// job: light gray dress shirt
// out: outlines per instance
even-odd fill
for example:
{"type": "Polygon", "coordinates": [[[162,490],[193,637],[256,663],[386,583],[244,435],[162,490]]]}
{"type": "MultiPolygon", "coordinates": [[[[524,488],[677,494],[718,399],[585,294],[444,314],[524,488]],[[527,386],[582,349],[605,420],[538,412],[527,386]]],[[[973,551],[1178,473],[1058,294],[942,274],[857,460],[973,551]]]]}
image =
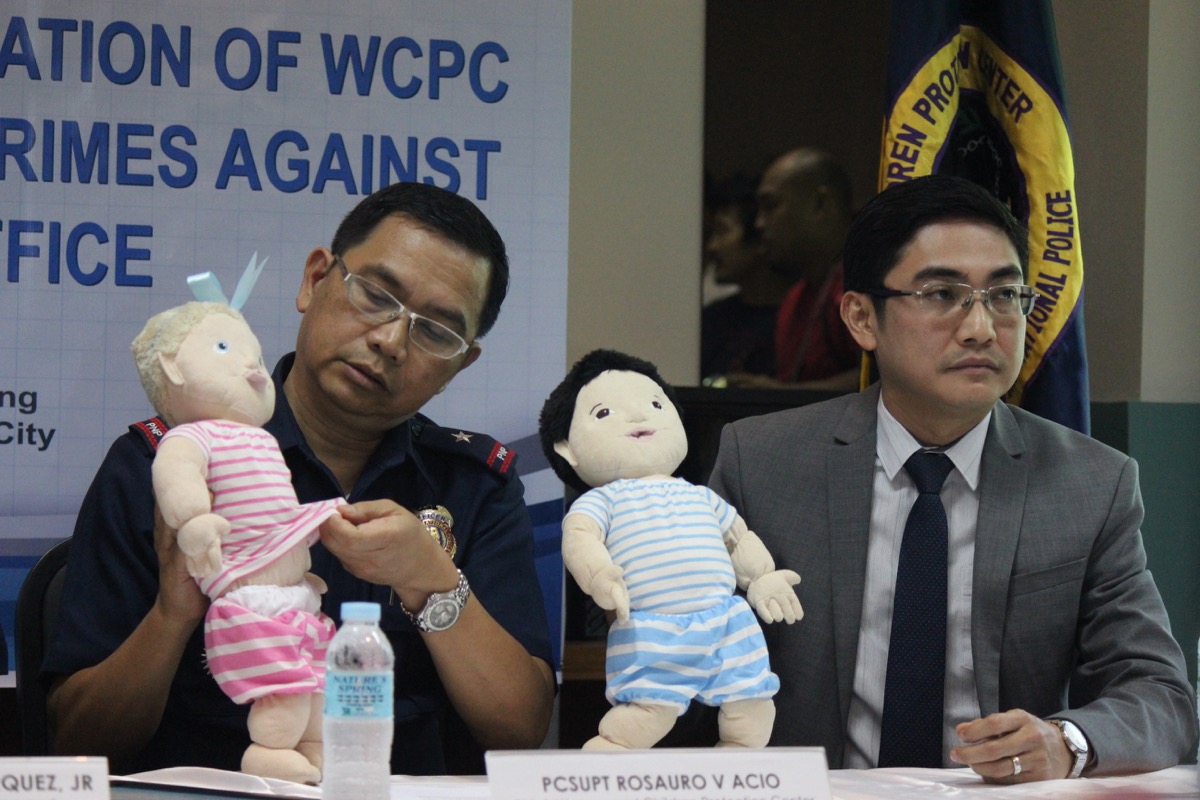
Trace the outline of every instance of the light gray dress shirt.
{"type": "MultiPolygon", "coordinates": [[[[924,448],[885,408],[882,395],[879,400],[876,453],[866,573],[853,694],[849,710],[845,768],[875,768],[878,758],[893,605],[901,542],[907,518],[919,492],[903,467],[913,453],[924,448]]],[[[991,412],[944,452],[954,464],[940,493],[948,518],[948,576],[945,702],[943,721],[943,767],[960,766],[948,760],[950,747],[959,745],[954,726],[980,717],[973,669],[970,622],[976,525],[979,503],[980,464],[991,412]]]]}

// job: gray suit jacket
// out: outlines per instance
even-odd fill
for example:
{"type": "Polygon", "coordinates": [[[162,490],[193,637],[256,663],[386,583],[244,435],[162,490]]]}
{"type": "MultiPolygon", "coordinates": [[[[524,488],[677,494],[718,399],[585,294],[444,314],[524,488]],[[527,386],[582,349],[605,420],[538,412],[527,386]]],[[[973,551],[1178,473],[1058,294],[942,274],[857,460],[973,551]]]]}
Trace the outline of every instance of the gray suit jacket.
{"type": "MultiPolygon", "coordinates": [[[[1149,572],[1139,530],[1143,514],[1135,461],[1087,437],[1013,407],[997,403],[983,450],[972,603],[972,649],[978,698],[983,715],[1018,707],[1039,716],[1070,718],[1087,734],[1096,757],[1089,775],[1172,766],[1194,753],[1197,730],[1196,708],[1181,649],[1171,635],[1165,609],[1149,572]]],[[[710,485],[737,508],[775,557],[778,567],[798,571],[805,618],[795,625],[764,625],[774,669],[782,680],[772,745],[824,746],[831,768],[842,767],[863,599],[875,460],[878,386],[864,392],[797,409],[738,421],[725,428],[710,485]]]]}

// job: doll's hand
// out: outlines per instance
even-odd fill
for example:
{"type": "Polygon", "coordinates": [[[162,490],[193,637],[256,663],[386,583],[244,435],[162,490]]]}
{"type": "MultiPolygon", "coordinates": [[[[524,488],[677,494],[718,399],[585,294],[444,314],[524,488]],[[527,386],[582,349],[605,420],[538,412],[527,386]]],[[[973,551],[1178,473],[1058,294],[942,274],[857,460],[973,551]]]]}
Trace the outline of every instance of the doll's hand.
{"type": "Polygon", "coordinates": [[[801,578],[796,572],[789,570],[776,570],[764,574],[751,581],[747,589],[747,600],[764,621],[793,623],[803,617],[803,612],[798,598],[793,587],[800,582],[801,578]]]}
{"type": "Polygon", "coordinates": [[[611,610],[616,612],[617,621],[629,621],[629,596],[621,568],[615,565],[609,565],[596,573],[592,578],[588,592],[599,607],[605,610],[611,610]]]}
{"type": "Polygon", "coordinates": [[[221,541],[231,528],[228,520],[218,514],[206,513],[194,517],[183,524],[177,534],[177,541],[186,558],[189,573],[194,578],[201,578],[213,575],[221,569],[221,541]]]}

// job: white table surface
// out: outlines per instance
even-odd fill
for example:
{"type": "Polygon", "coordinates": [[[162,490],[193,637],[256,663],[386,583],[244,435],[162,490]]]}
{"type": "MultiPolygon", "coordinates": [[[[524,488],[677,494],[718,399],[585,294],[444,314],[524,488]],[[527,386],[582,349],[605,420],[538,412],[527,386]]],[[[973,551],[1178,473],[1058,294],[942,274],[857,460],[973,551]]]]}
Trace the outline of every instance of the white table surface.
{"type": "MultiPolygon", "coordinates": [[[[1181,766],[1157,772],[1112,778],[1046,781],[1004,786],[986,784],[969,769],[944,770],[908,768],[865,770],[835,770],[828,773],[833,800],[927,800],[931,798],[953,798],[957,800],[1015,800],[1019,798],[1088,798],[1092,800],[1165,800],[1179,798],[1200,798],[1196,766],[1181,766]]],[[[174,768],[124,777],[123,781],[237,792],[256,797],[295,798],[321,798],[319,788],[278,781],[269,781],[243,774],[196,768],[174,768]]],[[[485,777],[426,777],[392,776],[391,800],[487,800],[490,795],[485,777]]]]}

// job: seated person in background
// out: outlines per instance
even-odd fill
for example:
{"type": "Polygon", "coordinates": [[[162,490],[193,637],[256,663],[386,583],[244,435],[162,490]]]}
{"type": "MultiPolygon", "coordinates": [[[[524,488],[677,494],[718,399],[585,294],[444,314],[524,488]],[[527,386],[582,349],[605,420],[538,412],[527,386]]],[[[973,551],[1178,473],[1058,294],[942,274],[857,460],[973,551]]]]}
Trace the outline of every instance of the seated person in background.
{"type": "Polygon", "coordinates": [[[758,180],[749,176],[735,175],[714,186],[711,202],[712,219],[710,232],[704,248],[705,257],[718,283],[740,287],[736,294],[707,305],[702,312],[701,377],[711,384],[711,378],[732,373],[771,375],[775,368],[774,341],[778,309],[792,281],[768,267],[758,253],[757,235],[754,224],[756,214],[755,197],[758,180]]]}
{"type": "Polygon", "coordinates": [[[842,292],[841,248],[852,216],[850,182],[843,168],[826,152],[802,147],[779,156],[765,172],[758,188],[756,226],[763,260],[791,286],[780,307],[775,335],[775,368],[772,377],[730,375],[729,385],[802,388],[834,391],[858,388],[861,351],[840,320],[839,308],[842,292]]]}
{"type": "MultiPolygon", "coordinates": [[[[537,748],[547,733],[555,688],[546,618],[534,567],[532,529],[511,455],[492,459],[493,439],[437,426],[418,410],[482,354],[478,340],[492,328],[507,290],[509,265],[501,237],[474,204],[443,189],[404,182],[383,189],[361,201],[343,220],[330,247],[315,247],[305,263],[296,304],[302,315],[295,349],[275,368],[276,406],[265,428],[278,439],[300,502],[344,496],[350,505],[323,524],[311,567],[328,585],[322,608],[336,619],[343,600],[371,600],[383,605],[382,625],[396,653],[393,773],[442,774],[469,744],[457,739],[445,749],[446,724],[457,715],[481,748],[537,748]],[[413,512],[431,505],[445,506],[452,514],[456,553],[443,549],[413,512]],[[446,629],[432,630],[421,613],[434,593],[453,596],[461,612],[446,629]]],[[[188,764],[236,770],[248,743],[245,706],[234,705],[204,668],[202,626],[207,604],[153,503],[150,466],[157,440],[131,428],[110,450],[81,506],[67,568],[62,609],[42,671],[50,682],[49,709],[58,753],[108,756],[115,774],[188,764]]],[[[479,773],[481,760],[453,768],[479,773]]]]}
{"type": "Polygon", "coordinates": [[[705,169],[703,177],[702,224],[700,241],[701,257],[701,308],[737,293],[739,287],[734,284],[725,284],[717,282],[715,265],[710,261],[704,251],[712,231],[713,207],[716,183],[709,170],[705,169]]]}
{"type": "Polygon", "coordinates": [[[1158,770],[1195,754],[1197,727],[1195,699],[1158,590],[1148,569],[1139,529],[1143,514],[1135,461],[1101,443],[1000,401],[1018,376],[1033,290],[1023,284],[1028,266],[1028,234],[999,200],[968,180],[934,175],[895,185],[871,200],[855,219],[844,252],[846,290],[840,313],[861,348],[874,354],[880,380],[868,390],[802,408],[741,420],[725,428],[709,485],[738,509],[782,567],[805,576],[797,591],[807,615],[801,624],[765,630],[773,666],[781,680],[772,745],[824,746],[830,767],[969,766],[987,781],[1005,783],[1158,770]]]}

